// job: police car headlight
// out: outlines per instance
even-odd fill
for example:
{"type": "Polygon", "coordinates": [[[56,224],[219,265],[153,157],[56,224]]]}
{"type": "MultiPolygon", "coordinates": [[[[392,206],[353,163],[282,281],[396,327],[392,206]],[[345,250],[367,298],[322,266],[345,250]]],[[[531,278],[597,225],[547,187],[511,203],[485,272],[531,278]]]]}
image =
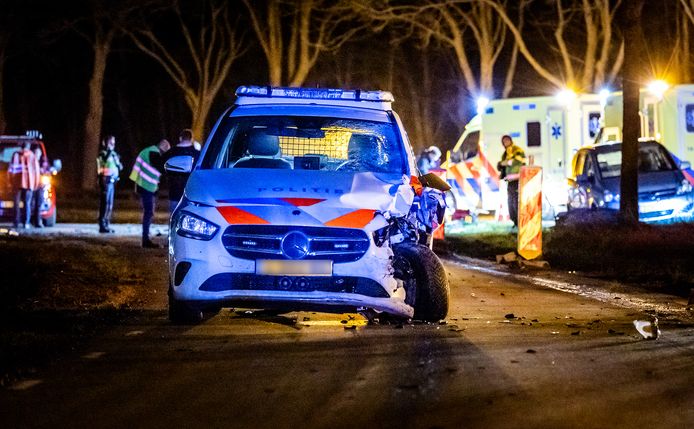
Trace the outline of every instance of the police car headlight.
{"type": "Polygon", "coordinates": [[[215,235],[219,228],[219,227],[211,222],[189,213],[183,212],[179,214],[175,227],[176,233],[181,236],[201,240],[210,240],[215,235]]]}
{"type": "Polygon", "coordinates": [[[40,180],[42,186],[44,187],[48,187],[50,186],[52,181],[51,176],[47,175],[41,175],[40,180]]]}
{"type": "Polygon", "coordinates": [[[677,190],[677,194],[679,195],[688,193],[692,191],[692,186],[690,182],[686,179],[683,179],[681,183],[677,190]]]}

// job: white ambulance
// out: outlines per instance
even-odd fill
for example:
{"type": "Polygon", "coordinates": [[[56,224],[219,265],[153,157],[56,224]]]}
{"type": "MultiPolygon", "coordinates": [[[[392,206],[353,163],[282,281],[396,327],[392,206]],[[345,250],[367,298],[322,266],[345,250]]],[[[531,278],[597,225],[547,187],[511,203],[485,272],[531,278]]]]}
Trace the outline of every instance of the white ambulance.
{"type": "Polygon", "coordinates": [[[566,210],[567,198],[566,178],[571,172],[570,160],[579,147],[594,142],[600,130],[601,104],[601,94],[579,94],[566,90],[555,96],[543,96],[494,100],[478,102],[478,113],[465,127],[464,131],[442,166],[447,172],[447,179],[452,188],[447,202],[449,206],[472,213],[497,212],[506,210],[505,182],[500,181],[496,166],[504,150],[500,140],[503,135],[510,135],[516,144],[525,150],[527,158],[535,165],[543,167],[543,191],[545,206],[542,211],[549,217],[566,210]]]}

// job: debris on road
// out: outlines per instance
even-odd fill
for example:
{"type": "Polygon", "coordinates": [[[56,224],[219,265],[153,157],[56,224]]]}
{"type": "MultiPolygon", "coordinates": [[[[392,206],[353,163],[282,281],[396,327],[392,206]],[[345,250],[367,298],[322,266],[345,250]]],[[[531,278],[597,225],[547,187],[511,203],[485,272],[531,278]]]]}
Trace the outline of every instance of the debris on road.
{"type": "Polygon", "coordinates": [[[634,319],[633,323],[636,329],[643,338],[649,340],[653,340],[657,339],[660,335],[660,331],[658,327],[658,319],[654,316],[651,321],[635,320],[634,319]]]}
{"type": "Polygon", "coordinates": [[[501,255],[496,255],[496,260],[497,264],[510,264],[518,261],[518,257],[515,252],[511,252],[501,255]]]}
{"type": "Polygon", "coordinates": [[[515,315],[513,313],[509,313],[505,315],[505,318],[508,319],[515,319],[515,315]]]}
{"type": "Polygon", "coordinates": [[[528,349],[527,351],[526,349],[526,353],[531,354],[536,354],[537,352],[536,350],[532,349],[528,349]]]}
{"type": "Polygon", "coordinates": [[[543,260],[523,260],[523,259],[519,261],[522,268],[528,268],[544,270],[549,270],[550,266],[548,262],[543,260]]]}

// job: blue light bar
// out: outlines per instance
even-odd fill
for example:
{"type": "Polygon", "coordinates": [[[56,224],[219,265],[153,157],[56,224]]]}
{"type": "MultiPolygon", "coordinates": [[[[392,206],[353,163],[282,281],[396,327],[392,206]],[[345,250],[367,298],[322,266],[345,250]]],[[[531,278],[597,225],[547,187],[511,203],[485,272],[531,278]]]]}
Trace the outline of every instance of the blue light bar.
{"type": "Polygon", "coordinates": [[[298,88],[259,86],[240,86],[236,91],[236,97],[244,96],[257,97],[286,98],[324,100],[343,100],[362,101],[385,102],[394,102],[394,97],[389,91],[373,91],[351,90],[323,88],[298,88]]]}

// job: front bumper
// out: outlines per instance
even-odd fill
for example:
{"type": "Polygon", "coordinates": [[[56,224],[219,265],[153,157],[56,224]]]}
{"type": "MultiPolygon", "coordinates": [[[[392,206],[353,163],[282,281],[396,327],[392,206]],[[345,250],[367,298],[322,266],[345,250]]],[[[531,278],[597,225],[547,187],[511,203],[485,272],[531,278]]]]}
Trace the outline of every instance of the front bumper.
{"type": "MultiPolygon", "coordinates": [[[[691,218],[694,214],[694,194],[690,193],[656,200],[639,200],[639,220],[643,222],[657,222],[691,218]]],[[[606,205],[609,209],[620,210],[620,205],[619,201],[614,201],[606,205]]]]}
{"type": "Polygon", "coordinates": [[[364,307],[405,317],[413,317],[414,309],[405,303],[405,292],[402,282],[394,278],[391,264],[392,252],[388,246],[378,247],[372,242],[363,257],[356,261],[333,264],[332,276],[268,276],[256,274],[256,260],[239,258],[231,255],[222,242],[222,232],[228,224],[213,207],[189,207],[185,210],[223,226],[209,242],[180,236],[172,229],[169,238],[169,265],[172,297],[194,306],[244,306],[262,308],[280,307],[295,310],[312,310],[319,309],[330,312],[353,311],[364,307]]]}

